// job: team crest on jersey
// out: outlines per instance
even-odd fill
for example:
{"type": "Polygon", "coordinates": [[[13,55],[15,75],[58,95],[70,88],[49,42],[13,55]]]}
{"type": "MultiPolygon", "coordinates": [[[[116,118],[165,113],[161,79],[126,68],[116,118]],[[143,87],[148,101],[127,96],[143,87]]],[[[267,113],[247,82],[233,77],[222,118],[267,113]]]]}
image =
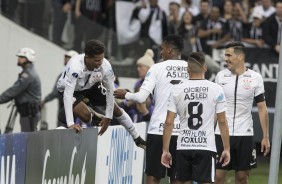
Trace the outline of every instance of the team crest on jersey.
{"type": "Polygon", "coordinates": [[[248,90],[249,89],[251,89],[251,82],[253,81],[246,79],[244,80],[243,81],[243,87],[248,90]]]}

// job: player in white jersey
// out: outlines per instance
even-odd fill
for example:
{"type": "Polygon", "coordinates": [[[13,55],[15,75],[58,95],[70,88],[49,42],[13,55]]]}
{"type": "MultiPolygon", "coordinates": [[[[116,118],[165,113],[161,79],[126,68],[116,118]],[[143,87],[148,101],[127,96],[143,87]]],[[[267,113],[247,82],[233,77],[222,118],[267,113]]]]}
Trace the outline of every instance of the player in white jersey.
{"type": "MultiPolygon", "coordinates": [[[[164,61],[153,65],[147,73],[139,92],[135,93],[130,93],[122,89],[117,89],[114,93],[115,97],[120,98],[127,98],[125,99],[136,101],[140,103],[144,102],[150,94],[152,94],[155,102],[155,106],[150,121],[147,134],[146,164],[145,172],[147,176],[146,178],[147,184],[159,183],[161,179],[165,177],[166,169],[160,162],[162,151],[162,140],[163,128],[167,111],[167,102],[170,92],[173,88],[173,86],[178,85],[188,78],[187,67],[187,62],[181,60],[181,53],[184,46],[184,42],[182,37],[177,35],[170,35],[165,38],[161,48],[161,54],[164,61]]],[[[176,117],[174,126],[173,135],[171,143],[171,151],[173,154],[176,150],[176,142],[179,131],[179,118],[176,117]]],[[[174,170],[174,164],[171,169],[168,169],[167,175],[172,177],[174,170]]],[[[174,178],[171,178],[172,183],[174,178]]]]}
{"type": "Polygon", "coordinates": [[[101,121],[100,123],[102,127],[99,133],[100,136],[105,132],[110,122],[114,115],[121,125],[123,125],[133,138],[137,146],[145,149],[146,143],[138,134],[132,121],[126,112],[116,104],[113,96],[114,82],[114,74],[110,63],[103,57],[106,49],[103,43],[97,40],[91,40],[86,43],[85,50],[85,54],[82,54],[72,57],[66,66],[61,76],[58,81],[57,86],[59,92],[63,93],[63,97],[67,127],[74,128],[79,131],[81,130],[80,126],[74,123],[74,116],[79,117],[83,122],[87,123],[92,121],[92,116],[96,114],[93,110],[86,105],[85,100],[86,98],[92,106],[106,106],[105,116],[101,117],[101,121]]]}
{"type": "MultiPolygon", "coordinates": [[[[230,140],[230,149],[231,159],[230,164],[225,167],[217,164],[216,179],[216,183],[222,184],[224,182],[227,170],[235,170],[235,184],[248,183],[248,179],[251,169],[256,167],[256,150],[253,138],[254,133],[253,128],[253,123],[251,111],[253,104],[253,99],[257,103],[260,122],[263,133],[263,138],[261,142],[261,152],[264,152],[264,157],[270,152],[269,131],[268,129],[269,125],[268,114],[264,94],[264,87],[263,80],[260,74],[252,70],[245,67],[245,48],[243,43],[239,42],[230,42],[226,47],[224,59],[227,65],[227,69],[219,72],[216,77],[216,83],[222,86],[226,97],[227,111],[226,115],[229,128],[230,140]]],[[[219,154],[222,149],[222,143],[219,139],[219,134],[218,127],[216,127],[216,144],[219,154]]]]}
{"type": "Polygon", "coordinates": [[[203,53],[197,52],[193,52],[188,59],[188,70],[190,78],[182,83],[174,87],[170,95],[168,102],[168,107],[163,136],[163,152],[161,160],[162,164],[169,168],[172,163],[176,161],[176,173],[174,177],[179,181],[185,183],[192,183],[192,181],[196,181],[200,183],[212,183],[215,179],[216,152],[214,128],[214,119],[217,118],[220,130],[222,134],[222,138],[224,145],[224,149],[220,157],[223,166],[228,165],[230,158],[228,128],[225,113],[226,109],[225,104],[225,98],[223,90],[219,85],[204,79],[206,70],[207,72],[207,67],[205,63],[205,57],[203,53]],[[174,120],[176,115],[179,115],[180,119],[180,133],[177,142],[177,155],[176,160],[172,159],[169,151],[169,147],[174,120]]]}

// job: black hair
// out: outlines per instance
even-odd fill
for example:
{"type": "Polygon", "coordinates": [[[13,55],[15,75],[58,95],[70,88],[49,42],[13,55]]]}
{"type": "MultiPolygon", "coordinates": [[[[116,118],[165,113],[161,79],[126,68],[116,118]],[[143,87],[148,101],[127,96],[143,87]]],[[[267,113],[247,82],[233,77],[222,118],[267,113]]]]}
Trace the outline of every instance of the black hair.
{"type": "Polygon", "coordinates": [[[234,53],[237,54],[243,53],[245,56],[245,52],[246,53],[244,44],[242,42],[238,42],[238,41],[236,42],[232,42],[228,43],[225,47],[226,49],[228,48],[232,48],[234,49],[234,53]]]}
{"type": "Polygon", "coordinates": [[[195,73],[202,72],[204,68],[205,64],[205,54],[202,52],[192,52],[188,60],[188,65],[192,66],[194,67],[189,67],[191,71],[195,73]]]}
{"type": "Polygon", "coordinates": [[[205,56],[203,52],[192,52],[190,55],[189,60],[187,61],[197,63],[198,65],[203,66],[205,65],[205,56]]]}
{"type": "Polygon", "coordinates": [[[206,3],[211,4],[210,0],[201,0],[200,3],[206,3]]]}
{"type": "Polygon", "coordinates": [[[98,40],[90,40],[86,43],[84,51],[86,56],[92,57],[96,55],[99,55],[105,53],[106,49],[105,44],[98,40]]]}
{"type": "Polygon", "coordinates": [[[180,4],[176,2],[173,1],[169,3],[169,6],[175,5],[179,8],[180,8],[180,4]]]}
{"type": "Polygon", "coordinates": [[[183,51],[184,45],[184,40],[182,36],[178,35],[169,35],[165,37],[163,42],[170,45],[176,49],[181,53],[183,51]]]}

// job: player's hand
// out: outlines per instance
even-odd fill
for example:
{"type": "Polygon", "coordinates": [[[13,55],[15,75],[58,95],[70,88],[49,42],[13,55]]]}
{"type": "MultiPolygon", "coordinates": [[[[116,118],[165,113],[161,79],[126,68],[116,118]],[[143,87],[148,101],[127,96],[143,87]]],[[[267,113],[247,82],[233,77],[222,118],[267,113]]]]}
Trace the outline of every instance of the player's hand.
{"type": "Polygon", "coordinates": [[[264,137],[261,142],[261,152],[263,152],[263,155],[266,156],[268,155],[270,151],[270,146],[271,148],[270,144],[269,139],[268,137],[264,137]]]}
{"type": "Polygon", "coordinates": [[[102,119],[99,124],[101,127],[100,131],[99,131],[98,135],[102,135],[107,129],[109,125],[110,121],[110,119],[108,118],[102,118],[102,119]]]}
{"type": "Polygon", "coordinates": [[[67,128],[74,129],[77,131],[75,132],[81,132],[82,130],[81,126],[78,124],[74,124],[70,126],[67,128]]]}
{"type": "Polygon", "coordinates": [[[161,159],[162,166],[163,165],[168,168],[170,168],[170,167],[172,164],[172,158],[170,153],[165,151],[163,151],[161,159]]]}
{"type": "Polygon", "coordinates": [[[114,97],[120,99],[125,99],[125,94],[128,92],[124,89],[116,89],[114,92],[114,97]]]}
{"type": "Polygon", "coordinates": [[[229,164],[230,160],[230,151],[228,150],[224,150],[221,155],[220,159],[219,160],[220,163],[222,163],[222,167],[227,166],[229,164]]]}

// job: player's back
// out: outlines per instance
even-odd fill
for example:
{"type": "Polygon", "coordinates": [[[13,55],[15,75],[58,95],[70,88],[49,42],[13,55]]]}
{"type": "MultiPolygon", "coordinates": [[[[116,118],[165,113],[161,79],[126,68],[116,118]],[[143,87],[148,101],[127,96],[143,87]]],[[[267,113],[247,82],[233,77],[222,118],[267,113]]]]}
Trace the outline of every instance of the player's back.
{"type": "MultiPolygon", "coordinates": [[[[169,60],[153,65],[147,73],[146,77],[143,84],[141,88],[142,88],[152,93],[155,101],[155,107],[149,124],[148,133],[157,134],[162,135],[164,122],[165,122],[167,111],[167,101],[172,90],[174,86],[179,84],[188,79],[187,62],[180,60],[169,60]]],[[[175,124],[179,123],[179,120],[176,119],[175,124]]]]}
{"type": "Polygon", "coordinates": [[[173,90],[172,95],[173,103],[176,107],[177,113],[180,117],[180,121],[181,139],[178,139],[179,142],[178,149],[195,149],[195,148],[208,150],[215,151],[214,136],[214,116],[217,111],[222,112],[226,110],[223,104],[219,109],[218,103],[224,103],[225,99],[223,89],[219,85],[214,83],[207,80],[192,80],[190,79],[177,86],[173,90]],[[197,141],[195,142],[188,142],[190,141],[197,141]]]}

